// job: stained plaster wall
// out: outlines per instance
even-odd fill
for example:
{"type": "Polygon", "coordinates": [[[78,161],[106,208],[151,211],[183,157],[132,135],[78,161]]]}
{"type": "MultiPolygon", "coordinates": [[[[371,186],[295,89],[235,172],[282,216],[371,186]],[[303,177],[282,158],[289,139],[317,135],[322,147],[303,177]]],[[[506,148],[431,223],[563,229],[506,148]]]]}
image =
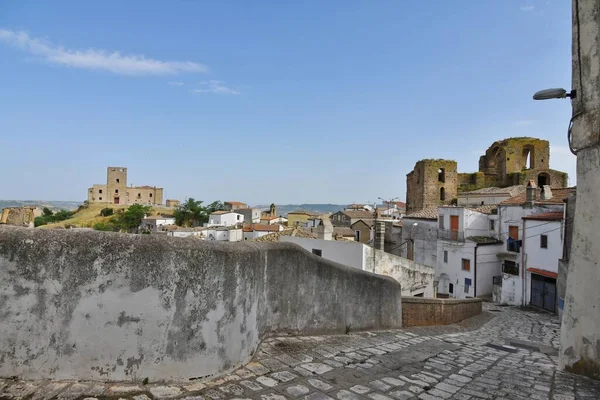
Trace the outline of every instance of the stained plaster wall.
{"type": "Polygon", "coordinates": [[[112,380],[186,380],[220,373],[249,361],[261,338],[271,334],[291,333],[314,334],[334,334],[357,330],[397,328],[401,326],[401,289],[397,281],[331,262],[310,254],[293,244],[221,243],[147,235],[130,235],[90,231],[40,230],[0,226],[0,376],[17,376],[25,378],[112,380]]]}

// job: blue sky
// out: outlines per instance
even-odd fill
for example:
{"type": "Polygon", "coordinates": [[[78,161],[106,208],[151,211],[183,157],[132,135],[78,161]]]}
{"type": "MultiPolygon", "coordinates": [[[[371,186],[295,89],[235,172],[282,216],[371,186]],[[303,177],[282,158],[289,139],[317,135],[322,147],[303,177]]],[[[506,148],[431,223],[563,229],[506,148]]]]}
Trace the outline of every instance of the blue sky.
{"type": "Polygon", "coordinates": [[[0,199],[84,200],[90,184],[105,182],[107,165],[127,166],[130,184],[164,186],[166,198],[244,201],[251,204],[320,202],[341,203],[374,201],[377,197],[405,199],[405,176],[421,158],[457,159],[460,172],[477,171],[479,157],[493,141],[512,136],[533,136],[551,140],[551,167],[569,172],[571,185],[575,184],[575,159],[567,150],[566,133],[571,107],[567,100],[535,102],[530,99],[536,89],[571,86],[571,25],[570,0],[352,1],[165,1],[89,2],[0,1],[0,199]]]}

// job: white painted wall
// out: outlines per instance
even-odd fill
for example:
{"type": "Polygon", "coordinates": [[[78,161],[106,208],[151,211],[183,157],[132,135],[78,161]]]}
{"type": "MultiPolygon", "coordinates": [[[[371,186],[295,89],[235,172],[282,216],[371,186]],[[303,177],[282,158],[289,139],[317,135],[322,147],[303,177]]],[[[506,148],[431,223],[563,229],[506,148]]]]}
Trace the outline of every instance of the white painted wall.
{"type": "Polygon", "coordinates": [[[475,242],[467,241],[463,243],[440,240],[437,243],[437,255],[436,280],[442,283],[438,287],[438,293],[444,294],[448,294],[453,298],[462,299],[469,297],[474,297],[474,273],[475,256],[474,252],[475,246],[475,242]],[[462,269],[462,259],[466,259],[470,260],[470,271],[466,271],[462,269]],[[465,293],[465,278],[471,279],[471,284],[468,291],[465,293]],[[449,293],[449,283],[452,283],[454,287],[453,294],[449,293]],[[444,262],[444,251],[448,252],[447,262],[444,262]],[[441,278],[444,273],[449,278],[449,282],[441,278]]]}
{"type": "Polygon", "coordinates": [[[318,239],[304,238],[285,236],[280,236],[280,242],[291,242],[299,245],[311,253],[313,249],[321,250],[323,258],[362,270],[364,265],[364,252],[362,243],[346,241],[330,241],[318,239]]]}
{"type": "Polygon", "coordinates": [[[206,226],[210,227],[215,226],[232,226],[238,224],[244,223],[244,215],[233,212],[230,212],[225,214],[211,214],[209,217],[209,221],[206,226]]]}
{"type": "Polygon", "coordinates": [[[495,303],[511,305],[517,306],[522,304],[522,291],[523,287],[521,277],[509,274],[502,274],[502,286],[499,288],[495,288],[499,291],[500,295],[499,297],[496,296],[492,299],[495,303]]]}
{"type": "Polygon", "coordinates": [[[489,230],[489,220],[492,215],[490,215],[467,209],[462,207],[440,207],[438,210],[438,225],[439,223],[439,219],[443,219],[443,230],[450,230],[450,222],[451,216],[458,216],[459,220],[459,232],[464,232],[464,237],[475,236],[492,236],[494,232],[489,230]]]}
{"type": "Polygon", "coordinates": [[[496,254],[503,251],[506,245],[502,244],[496,245],[479,245],[477,248],[477,263],[476,267],[477,291],[476,293],[477,297],[491,295],[493,291],[493,277],[498,276],[502,274],[502,269],[501,262],[496,254]]]}
{"type": "Polygon", "coordinates": [[[526,268],[536,268],[558,273],[558,260],[562,257],[563,243],[563,226],[562,221],[547,221],[525,220],[525,238],[522,250],[526,256],[526,268]],[[541,248],[541,238],[542,233],[547,236],[548,248],[541,248]]]}
{"type": "Polygon", "coordinates": [[[164,227],[175,224],[175,218],[164,217],[160,219],[146,218],[142,219],[140,228],[144,230],[146,229],[154,231],[155,230],[160,230],[164,227]]]}
{"type": "MultiPolygon", "coordinates": [[[[411,219],[405,217],[403,220],[402,239],[402,243],[407,242],[411,237],[414,241],[414,261],[421,264],[436,268],[437,260],[437,228],[438,220],[433,220],[411,219]],[[417,223],[416,227],[412,227],[413,223],[417,223]]],[[[402,251],[401,256],[406,258],[407,254],[408,242],[400,247],[402,251]]]]}
{"type": "Polygon", "coordinates": [[[457,206],[469,206],[492,205],[496,205],[511,197],[508,195],[502,195],[498,194],[494,195],[479,195],[475,194],[469,195],[463,195],[459,194],[457,197],[457,206]]]}
{"type": "Polygon", "coordinates": [[[527,208],[520,206],[508,206],[506,205],[498,207],[499,216],[500,224],[499,222],[500,235],[499,239],[506,242],[508,238],[509,226],[514,225],[519,226],[519,239],[523,239],[523,222],[522,218],[525,216],[554,211],[564,211],[564,204],[553,204],[551,205],[535,205],[531,208],[527,208]]]}

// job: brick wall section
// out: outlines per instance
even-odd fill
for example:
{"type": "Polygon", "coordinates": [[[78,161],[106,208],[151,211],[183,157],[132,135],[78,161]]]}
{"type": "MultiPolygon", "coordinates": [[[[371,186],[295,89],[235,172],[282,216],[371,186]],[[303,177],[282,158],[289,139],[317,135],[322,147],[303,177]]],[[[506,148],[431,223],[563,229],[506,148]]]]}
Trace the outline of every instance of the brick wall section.
{"type": "Polygon", "coordinates": [[[441,299],[410,297],[402,297],[402,327],[441,325],[449,325],[480,314],[482,310],[482,299],[466,299],[462,300],[450,299],[441,299]]]}

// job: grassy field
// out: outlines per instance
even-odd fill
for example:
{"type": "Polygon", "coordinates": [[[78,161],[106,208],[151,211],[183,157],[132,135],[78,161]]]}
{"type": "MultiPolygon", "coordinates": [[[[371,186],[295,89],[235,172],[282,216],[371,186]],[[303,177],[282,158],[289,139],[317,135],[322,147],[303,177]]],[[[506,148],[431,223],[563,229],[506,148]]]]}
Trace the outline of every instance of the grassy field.
{"type": "MultiPolygon", "coordinates": [[[[93,204],[85,208],[83,208],[74,214],[72,218],[62,221],[45,225],[38,227],[41,229],[50,229],[60,227],[64,227],[68,225],[79,227],[93,227],[93,225],[99,222],[107,222],[112,217],[102,217],[99,212],[104,208],[113,208],[115,211],[119,209],[125,209],[129,206],[121,205],[93,204]]],[[[173,208],[169,208],[157,206],[153,206],[151,215],[173,215],[173,208]]]]}

